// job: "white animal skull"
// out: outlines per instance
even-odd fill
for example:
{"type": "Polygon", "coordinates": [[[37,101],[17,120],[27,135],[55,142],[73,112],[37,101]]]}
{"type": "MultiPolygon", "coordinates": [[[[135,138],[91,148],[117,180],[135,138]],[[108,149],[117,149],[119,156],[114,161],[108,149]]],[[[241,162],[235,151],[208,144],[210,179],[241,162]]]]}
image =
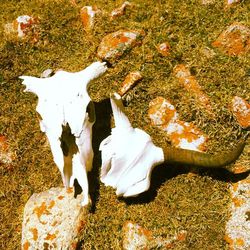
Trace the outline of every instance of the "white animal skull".
{"type": "Polygon", "coordinates": [[[95,62],[80,72],[72,73],[63,71],[59,71],[51,77],[45,78],[39,78],[28,76],[19,77],[24,80],[23,84],[27,86],[25,90],[34,93],[38,96],[38,104],[36,110],[41,116],[40,126],[41,131],[45,132],[49,141],[54,160],[60,171],[62,176],[63,182],[66,187],[72,187],[76,178],[84,193],[82,204],[83,206],[89,204],[87,172],[91,170],[93,157],[92,142],[92,127],[95,121],[95,117],[94,106],[87,92],[88,83],[95,78],[103,74],[107,68],[105,63],[95,62]]]}
{"type": "Polygon", "coordinates": [[[116,189],[116,195],[126,197],[131,196],[135,196],[149,189],[152,169],[157,165],[162,163],[164,160],[164,154],[162,149],[154,145],[149,135],[145,132],[137,128],[133,128],[125,114],[123,112],[123,106],[121,98],[116,92],[111,98],[111,102],[115,123],[115,128],[113,128],[110,136],[109,136],[101,142],[100,148],[102,156],[101,180],[105,185],[110,186],[116,189]]]}

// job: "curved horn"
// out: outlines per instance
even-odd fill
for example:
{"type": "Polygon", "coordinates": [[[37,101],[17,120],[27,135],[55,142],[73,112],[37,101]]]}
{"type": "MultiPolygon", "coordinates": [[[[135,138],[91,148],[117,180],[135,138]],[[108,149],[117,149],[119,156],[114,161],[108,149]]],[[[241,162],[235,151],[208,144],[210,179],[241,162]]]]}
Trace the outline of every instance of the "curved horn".
{"type": "Polygon", "coordinates": [[[164,157],[165,163],[172,164],[179,164],[195,166],[203,167],[220,168],[224,168],[232,172],[233,172],[233,169],[229,166],[227,166],[237,160],[238,156],[239,157],[243,150],[245,145],[245,140],[241,139],[239,142],[233,150],[229,152],[217,153],[219,154],[213,155],[209,154],[190,150],[175,148],[163,148],[164,153],[164,157]]]}

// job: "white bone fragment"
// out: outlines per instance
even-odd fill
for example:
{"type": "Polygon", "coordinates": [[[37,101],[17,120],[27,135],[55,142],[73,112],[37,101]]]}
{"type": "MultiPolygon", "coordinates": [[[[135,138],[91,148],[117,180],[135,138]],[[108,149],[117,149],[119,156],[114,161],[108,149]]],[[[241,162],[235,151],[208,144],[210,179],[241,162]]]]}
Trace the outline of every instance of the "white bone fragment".
{"type": "Polygon", "coordinates": [[[126,197],[131,196],[135,196],[149,189],[152,169],[157,165],[164,161],[164,155],[162,149],[154,145],[149,135],[145,132],[137,128],[133,128],[123,111],[123,106],[121,98],[116,92],[111,98],[111,104],[114,116],[115,124],[115,128],[112,129],[111,135],[104,139],[100,145],[100,148],[102,156],[101,180],[105,185],[110,186],[116,189],[116,195],[126,197]]]}
{"type": "Polygon", "coordinates": [[[92,140],[92,127],[95,121],[94,106],[87,92],[88,83],[95,78],[103,74],[107,70],[106,63],[95,62],[80,72],[72,73],[63,71],[59,71],[51,77],[45,78],[39,78],[28,76],[21,76],[22,82],[26,87],[25,91],[32,92],[38,96],[38,104],[36,110],[41,116],[40,126],[41,131],[45,132],[48,138],[53,156],[54,160],[60,171],[62,176],[63,182],[66,187],[72,187],[76,178],[84,193],[82,204],[83,206],[89,204],[87,172],[91,170],[93,157],[92,140]]]}

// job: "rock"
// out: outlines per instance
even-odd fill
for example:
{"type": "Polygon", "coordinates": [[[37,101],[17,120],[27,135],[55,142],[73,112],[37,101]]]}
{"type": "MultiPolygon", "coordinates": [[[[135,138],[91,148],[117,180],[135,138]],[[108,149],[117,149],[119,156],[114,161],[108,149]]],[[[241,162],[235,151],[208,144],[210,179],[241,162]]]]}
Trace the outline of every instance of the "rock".
{"type": "Polygon", "coordinates": [[[13,160],[15,159],[15,155],[13,151],[9,148],[8,141],[5,135],[0,135],[0,165],[3,164],[4,164],[7,169],[10,170],[11,170],[13,166],[12,165],[13,160]]]}
{"type": "Polygon", "coordinates": [[[164,42],[157,46],[157,49],[160,54],[164,56],[169,56],[170,54],[170,44],[168,42],[164,42]]]}
{"type": "Polygon", "coordinates": [[[249,224],[250,216],[250,179],[246,179],[233,184],[230,188],[231,195],[232,199],[231,208],[231,216],[229,220],[226,225],[226,231],[225,240],[230,244],[230,249],[237,250],[243,250],[250,249],[250,239],[249,235],[250,229],[250,222],[249,224]]]}
{"type": "Polygon", "coordinates": [[[73,189],[67,189],[57,187],[59,188],[51,188],[51,189],[38,194],[33,194],[25,205],[22,227],[22,250],[41,249],[76,249],[78,239],[78,235],[82,228],[83,228],[86,221],[86,209],[81,206],[82,195],[78,195],[75,199],[73,189]]]}
{"type": "Polygon", "coordinates": [[[162,97],[157,97],[149,103],[149,108],[148,113],[149,117],[151,120],[151,124],[155,126],[162,126],[166,125],[172,120],[176,120],[178,117],[178,115],[174,106],[167,100],[162,97]]]}
{"type": "Polygon", "coordinates": [[[151,120],[152,125],[156,126],[161,129],[167,132],[173,146],[185,149],[200,151],[205,151],[206,149],[207,136],[203,134],[200,130],[190,123],[179,120],[178,117],[179,116],[174,106],[168,101],[162,97],[158,97],[150,102],[149,107],[148,115],[151,120]]]}
{"type": "Polygon", "coordinates": [[[43,71],[40,76],[41,78],[45,78],[49,77],[53,74],[53,70],[51,69],[47,69],[43,71]]]}
{"type": "Polygon", "coordinates": [[[185,89],[189,92],[193,94],[196,99],[198,104],[202,106],[213,116],[214,116],[210,102],[209,98],[203,91],[201,87],[194,76],[192,76],[189,70],[185,65],[181,64],[178,65],[174,67],[174,74],[185,89]]]}
{"type": "Polygon", "coordinates": [[[233,23],[233,24],[229,26],[226,30],[222,32],[219,36],[212,44],[213,46],[217,48],[224,53],[230,56],[237,56],[241,54],[246,53],[250,51],[250,29],[247,27],[239,23],[233,23]]]}
{"type": "Polygon", "coordinates": [[[161,237],[154,237],[152,232],[142,227],[135,223],[128,221],[124,223],[123,230],[123,248],[124,250],[155,249],[169,249],[174,248],[175,243],[179,241],[185,241],[187,232],[183,230],[178,233],[174,236],[168,239],[165,239],[161,237]]]}
{"type": "Polygon", "coordinates": [[[241,127],[245,129],[250,127],[250,105],[247,101],[240,97],[236,96],[232,99],[231,108],[231,109],[238,122],[241,127]]]}
{"type": "Polygon", "coordinates": [[[138,71],[134,71],[136,72],[132,72],[128,74],[123,82],[121,88],[120,86],[119,92],[118,90],[119,95],[123,96],[123,95],[128,92],[127,91],[133,87],[138,81],[142,79],[142,76],[140,72],[138,71]]]}
{"type": "Polygon", "coordinates": [[[95,16],[99,11],[96,6],[92,7],[93,6],[85,6],[81,9],[80,14],[83,26],[85,31],[88,32],[93,29],[94,24],[95,16]]]}
{"type": "Polygon", "coordinates": [[[18,39],[19,38],[23,38],[28,36],[29,34],[33,42],[37,42],[38,40],[38,29],[37,31],[38,23],[38,19],[27,15],[23,15],[21,16],[20,16],[15,20],[11,23],[7,23],[5,26],[5,32],[10,35],[13,34],[17,34],[18,39]]]}
{"type": "Polygon", "coordinates": [[[201,49],[201,52],[205,57],[209,59],[214,57],[216,54],[212,49],[208,47],[205,47],[201,49]]]}
{"type": "Polygon", "coordinates": [[[227,5],[231,5],[237,3],[241,2],[239,1],[241,0],[227,0],[225,1],[227,5]]]}
{"type": "Polygon", "coordinates": [[[206,151],[206,148],[207,136],[205,135],[196,127],[193,124],[179,120],[174,120],[176,121],[170,121],[167,125],[162,127],[167,133],[171,141],[172,145],[179,148],[192,150],[197,151],[206,151]]]}
{"type": "Polygon", "coordinates": [[[127,1],[125,1],[120,7],[113,10],[110,15],[111,19],[112,20],[116,18],[117,17],[121,16],[125,13],[125,9],[129,6],[131,6],[131,3],[127,1]]]}
{"type": "Polygon", "coordinates": [[[98,48],[97,55],[98,57],[102,59],[110,62],[114,61],[119,58],[127,51],[131,49],[136,46],[141,44],[142,40],[145,35],[144,31],[140,30],[136,31],[137,30],[120,30],[113,33],[109,34],[103,38],[98,48]]]}

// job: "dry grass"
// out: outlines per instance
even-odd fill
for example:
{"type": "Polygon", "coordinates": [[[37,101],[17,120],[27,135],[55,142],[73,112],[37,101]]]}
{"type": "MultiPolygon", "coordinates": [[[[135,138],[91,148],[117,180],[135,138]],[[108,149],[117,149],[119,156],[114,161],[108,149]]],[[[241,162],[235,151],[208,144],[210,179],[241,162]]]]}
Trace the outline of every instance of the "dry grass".
{"type": "MultiPolygon", "coordinates": [[[[223,11],[224,1],[219,1],[209,6],[202,6],[199,0],[163,1],[150,1],[134,0],[135,7],[127,9],[126,14],[110,22],[108,15],[115,7],[120,6],[122,1],[89,0],[87,5],[95,5],[106,12],[99,16],[92,34],[87,35],[83,30],[79,15],[80,8],[86,5],[86,1],[76,1],[78,6],[72,6],[69,0],[51,0],[13,1],[1,0],[0,28],[0,56],[0,133],[7,136],[11,147],[17,155],[13,170],[7,170],[4,165],[0,165],[0,248],[8,250],[19,249],[21,240],[21,228],[23,208],[31,194],[42,191],[54,186],[62,185],[59,173],[54,163],[44,134],[40,132],[36,111],[36,97],[29,93],[23,93],[23,87],[18,77],[23,74],[37,76],[47,68],[77,71],[84,68],[95,60],[97,47],[104,35],[122,28],[143,29],[147,34],[141,46],[134,49],[125,55],[101,78],[91,83],[90,94],[96,104],[98,120],[95,126],[94,146],[95,150],[94,169],[90,176],[91,195],[94,203],[94,207],[82,236],[82,249],[121,249],[122,234],[121,230],[125,220],[132,220],[153,231],[155,235],[168,236],[184,228],[188,233],[187,241],[178,245],[174,249],[211,249],[215,250],[228,249],[224,238],[225,224],[228,218],[228,205],[229,201],[228,184],[237,178],[223,171],[203,170],[196,175],[188,175],[188,169],[171,168],[167,166],[160,167],[153,172],[151,190],[137,198],[126,200],[118,200],[112,189],[105,187],[99,182],[98,175],[100,165],[99,142],[110,133],[110,107],[107,99],[111,91],[117,90],[119,84],[130,71],[140,70],[145,78],[129,93],[131,101],[127,103],[126,111],[133,125],[148,131],[157,145],[169,143],[164,133],[149,126],[149,120],[147,116],[148,103],[158,95],[169,99],[176,107],[182,119],[193,122],[210,137],[209,148],[210,152],[226,150],[235,144],[237,139],[245,133],[238,125],[228,109],[228,104],[234,95],[238,95],[249,101],[250,59],[249,54],[236,57],[229,57],[214,49],[215,55],[209,59],[203,54],[206,47],[212,49],[211,44],[226,27],[236,20],[250,27],[249,18],[250,4],[247,0],[227,11],[223,11]],[[172,73],[173,67],[180,63],[187,64],[211,100],[216,117],[212,119],[205,110],[196,106],[193,99],[178,82],[172,73]],[[25,40],[21,41],[5,37],[2,28],[4,24],[24,14],[40,17],[40,39],[38,43],[32,44],[25,40]],[[171,46],[171,56],[163,57],[157,52],[156,45],[167,40],[171,46]]],[[[239,161],[246,161],[246,152],[239,161]]]]}

